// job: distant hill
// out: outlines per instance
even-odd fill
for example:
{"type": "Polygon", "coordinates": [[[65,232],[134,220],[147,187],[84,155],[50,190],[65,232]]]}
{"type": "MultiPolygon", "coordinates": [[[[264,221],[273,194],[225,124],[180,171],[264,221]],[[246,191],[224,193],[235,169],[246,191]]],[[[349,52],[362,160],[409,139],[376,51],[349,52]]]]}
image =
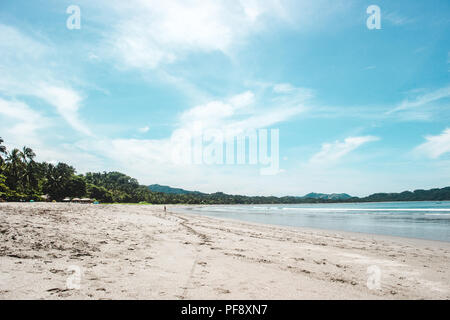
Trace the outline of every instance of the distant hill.
{"type": "Polygon", "coordinates": [[[436,188],[428,190],[424,190],[420,189],[412,191],[406,191],[399,193],[377,193],[358,199],[360,201],[368,201],[372,202],[387,201],[437,201],[450,200],[450,187],[446,187],[444,188],[436,188]]]}
{"type": "Polygon", "coordinates": [[[355,202],[378,202],[401,201],[435,201],[450,200],[450,187],[438,188],[427,190],[406,191],[399,193],[377,193],[364,197],[354,197],[344,193],[334,193],[330,194],[318,193],[309,193],[304,196],[286,196],[282,197],[266,196],[254,196],[234,195],[226,194],[222,192],[218,192],[209,194],[196,191],[190,191],[183,189],[155,184],[148,186],[150,191],[166,194],[169,197],[173,198],[173,201],[178,201],[184,203],[222,204],[252,204],[275,203],[312,203],[355,202]],[[181,199],[176,200],[172,197],[177,197],[181,199]]]}
{"type": "Polygon", "coordinates": [[[150,191],[168,194],[195,194],[199,195],[204,194],[198,191],[189,191],[184,189],[178,188],[173,188],[169,186],[167,186],[156,184],[152,184],[147,187],[151,190],[150,191]]]}
{"type": "Polygon", "coordinates": [[[345,193],[334,193],[330,194],[318,193],[308,193],[308,194],[302,197],[303,198],[319,199],[334,200],[346,200],[351,198],[353,197],[345,193]]]}
{"type": "MultiPolygon", "coordinates": [[[[156,184],[152,184],[147,187],[151,190],[150,191],[163,193],[168,194],[176,194],[180,195],[180,194],[203,195],[207,195],[206,193],[202,193],[198,191],[191,191],[180,188],[173,188],[173,187],[156,184]]],[[[294,197],[300,199],[310,199],[333,200],[347,200],[353,197],[345,193],[338,193],[340,194],[335,193],[331,194],[317,193],[310,193],[302,197],[294,197]]],[[[210,194],[217,197],[224,196],[231,196],[221,192],[216,192],[218,193],[210,194]]]]}

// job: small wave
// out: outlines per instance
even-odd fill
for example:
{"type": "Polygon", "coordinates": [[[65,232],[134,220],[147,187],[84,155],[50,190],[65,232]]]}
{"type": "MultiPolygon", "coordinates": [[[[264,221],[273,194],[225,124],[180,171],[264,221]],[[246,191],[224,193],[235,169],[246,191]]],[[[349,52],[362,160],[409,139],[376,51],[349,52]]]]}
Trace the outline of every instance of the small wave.
{"type": "Polygon", "coordinates": [[[338,211],[342,212],[349,211],[386,211],[384,212],[390,211],[394,211],[398,212],[399,211],[422,212],[450,212],[450,208],[445,208],[441,209],[435,208],[283,208],[283,210],[302,211],[318,211],[331,212],[338,211]]]}

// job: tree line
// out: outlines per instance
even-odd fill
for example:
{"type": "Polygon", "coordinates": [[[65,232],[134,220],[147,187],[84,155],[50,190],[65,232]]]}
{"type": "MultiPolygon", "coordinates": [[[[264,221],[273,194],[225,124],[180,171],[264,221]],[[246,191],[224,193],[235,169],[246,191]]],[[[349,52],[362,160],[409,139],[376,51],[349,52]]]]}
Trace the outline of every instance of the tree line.
{"type": "Polygon", "coordinates": [[[38,201],[43,200],[42,195],[47,195],[51,200],[60,201],[67,197],[71,198],[80,197],[88,197],[103,202],[134,202],[151,201],[161,203],[164,199],[153,193],[145,186],[138,185],[137,180],[118,172],[77,174],[74,167],[62,162],[55,164],[35,161],[36,154],[31,148],[27,147],[20,149],[15,148],[9,152],[3,144],[4,140],[0,137],[0,199],[7,201],[38,201]]]}
{"type": "Polygon", "coordinates": [[[400,193],[378,193],[362,198],[354,197],[343,200],[320,199],[290,196],[281,197],[267,196],[254,196],[232,195],[219,192],[209,194],[203,193],[171,194],[151,191],[147,186],[139,184],[137,180],[119,172],[110,172],[77,174],[75,168],[63,162],[55,164],[35,161],[36,155],[32,149],[26,146],[21,149],[14,148],[10,151],[3,145],[4,141],[0,137],[0,201],[43,201],[42,195],[48,195],[51,200],[60,201],[65,198],[86,197],[105,203],[138,203],[143,202],[157,204],[283,204],[306,203],[356,202],[377,201],[393,201],[450,200],[450,187],[439,189],[407,191],[400,193]]]}

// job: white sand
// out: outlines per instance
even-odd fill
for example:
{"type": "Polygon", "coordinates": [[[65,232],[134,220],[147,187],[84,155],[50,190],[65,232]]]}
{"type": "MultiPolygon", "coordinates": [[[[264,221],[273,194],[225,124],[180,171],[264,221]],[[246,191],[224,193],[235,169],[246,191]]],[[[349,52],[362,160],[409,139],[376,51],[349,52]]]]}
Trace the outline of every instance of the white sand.
{"type": "Polygon", "coordinates": [[[0,299],[450,299],[450,243],[305,229],[287,228],[163,212],[162,206],[58,204],[54,203],[2,203],[0,207],[0,299]],[[377,269],[381,272],[380,289],[368,289],[367,284],[368,277],[375,278],[377,269]],[[81,271],[79,290],[76,275],[69,268],[81,271]],[[73,279],[75,288],[67,289],[67,279],[73,279]]]}

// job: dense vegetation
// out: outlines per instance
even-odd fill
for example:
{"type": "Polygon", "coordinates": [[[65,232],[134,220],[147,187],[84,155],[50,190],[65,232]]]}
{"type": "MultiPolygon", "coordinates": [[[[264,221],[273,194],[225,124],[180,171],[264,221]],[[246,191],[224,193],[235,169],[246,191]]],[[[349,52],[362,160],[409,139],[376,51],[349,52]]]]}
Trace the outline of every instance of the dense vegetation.
{"type": "Polygon", "coordinates": [[[198,191],[189,191],[184,189],[178,188],[173,188],[173,187],[156,184],[153,184],[148,186],[149,189],[154,192],[159,192],[169,194],[205,194],[198,191]]]}
{"type": "Polygon", "coordinates": [[[406,191],[399,193],[376,193],[366,197],[358,199],[361,201],[369,202],[392,201],[435,201],[450,200],[450,187],[446,187],[444,188],[436,188],[428,190],[424,190],[406,191]]]}
{"type": "MultiPolygon", "coordinates": [[[[3,144],[3,140],[0,137],[0,201],[17,201],[42,200],[42,195],[48,195],[51,200],[60,201],[67,197],[86,197],[103,202],[135,203],[144,202],[158,204],[174,204],[178,203],[191,204],[274,204],[307,203],[347,202],[366,201],[389,201],[450,200],[450,187],[439,189],[408,191],[400,193],[378,193],[362,198],[352,197],[339,199],[318,194],[313,197],[296,197],[292,196],[280,197],[273,197],[230,195],[219,192],[210,194],[189,191],[161,186],[159,190],[177,190],[169,193],[151,191],[148,186],[140,185],[137,180],[118,172],[112,172],[77,174],[73,167],[64,163],[53,164],[34,161],[36,155],[31,148],[14,149],[9,152],[3,144]]],[[[152,185],[154,189],[156,185],[152,185]]]]}

